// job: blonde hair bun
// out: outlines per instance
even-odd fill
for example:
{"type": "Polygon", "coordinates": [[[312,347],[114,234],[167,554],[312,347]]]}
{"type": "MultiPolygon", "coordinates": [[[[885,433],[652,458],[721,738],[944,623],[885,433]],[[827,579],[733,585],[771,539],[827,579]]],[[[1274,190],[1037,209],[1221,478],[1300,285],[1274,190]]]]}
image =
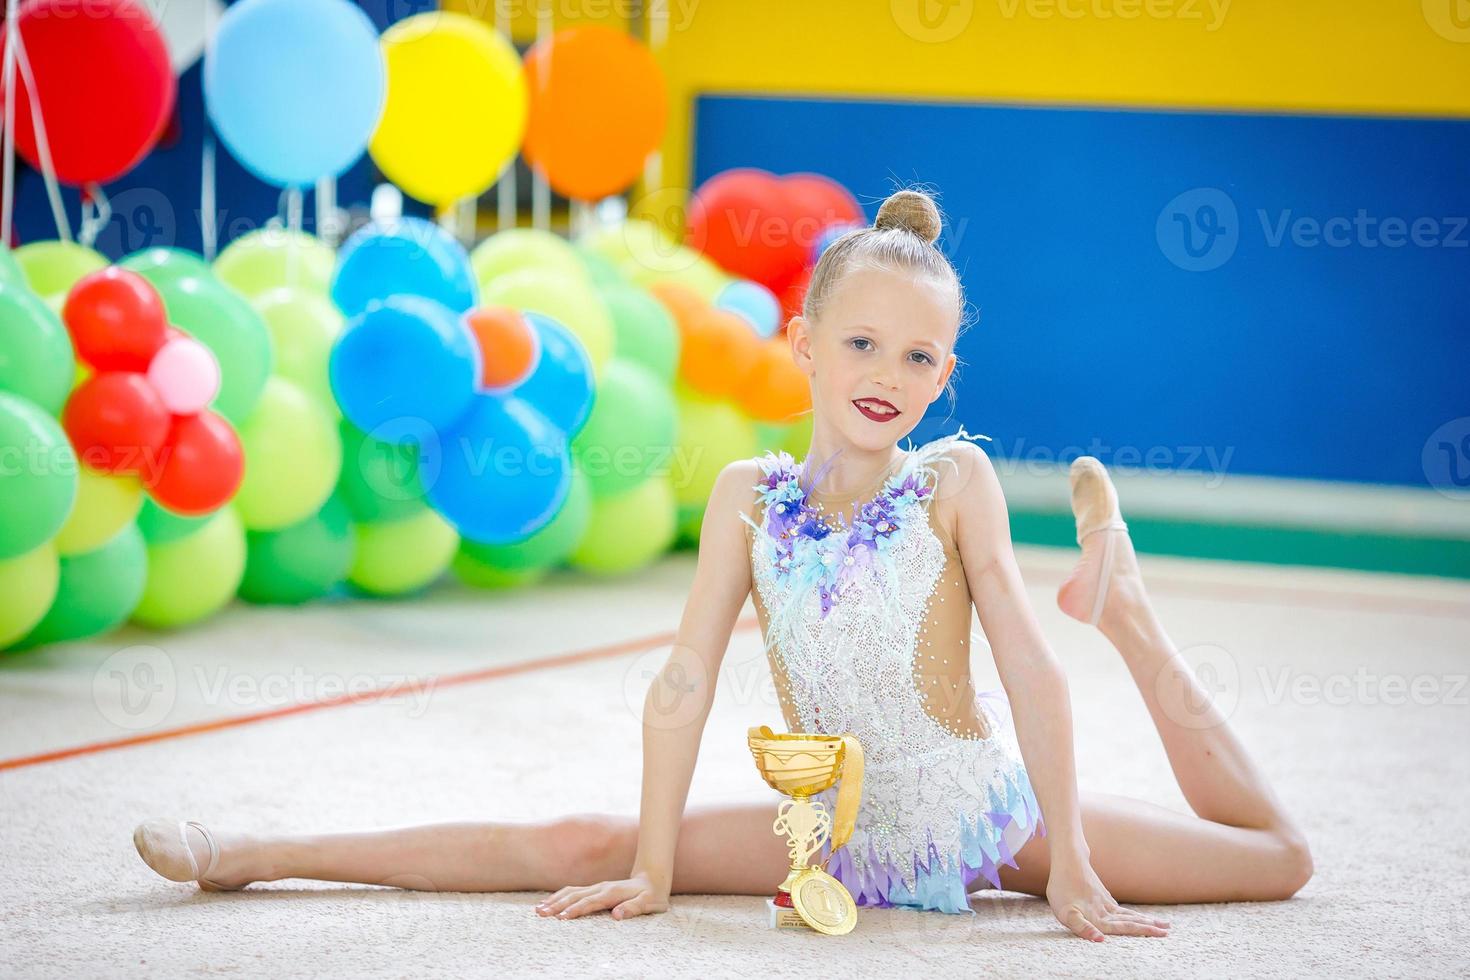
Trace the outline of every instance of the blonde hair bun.
{"type": "Polygon", "coordinates": [[[942,226],[941,215],[933,199],[923,192],[911,190],[901,190],[889,196],[881,205],[874,222],[874,229],[882,230],[894,228],[910,232],[932,245],[939,236],[942,226]]]}

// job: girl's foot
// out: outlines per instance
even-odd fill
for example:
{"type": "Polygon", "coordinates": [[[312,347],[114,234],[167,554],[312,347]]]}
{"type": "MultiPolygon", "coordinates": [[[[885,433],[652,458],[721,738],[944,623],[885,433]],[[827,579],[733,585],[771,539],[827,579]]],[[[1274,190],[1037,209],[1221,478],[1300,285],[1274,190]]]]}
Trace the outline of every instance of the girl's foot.
{"type": "Polygon", "coordinates": [[[201,889],[207,891],[237,891],[253,880],[245,863],[249,853],[249,839],[239,835],[221,835],[220,840],[198,822],[155,819],[139,825],[133,835],[135,846],[142,859],[159,875],[173,881],[197,881],[201,889]]]}
{"type": "Polygon", "coordinates": [[[1144,590],[1133,547],[1120,513],[1116,492],[1102,464],[1095,457],[1081,456],[1070,467],[1071,501],[1082,555],[1071,574],[1058,591],[1058,604],[1062,611],[1076,620],[1094,625],[1116,618],[1144,600],[1144,590]]]}

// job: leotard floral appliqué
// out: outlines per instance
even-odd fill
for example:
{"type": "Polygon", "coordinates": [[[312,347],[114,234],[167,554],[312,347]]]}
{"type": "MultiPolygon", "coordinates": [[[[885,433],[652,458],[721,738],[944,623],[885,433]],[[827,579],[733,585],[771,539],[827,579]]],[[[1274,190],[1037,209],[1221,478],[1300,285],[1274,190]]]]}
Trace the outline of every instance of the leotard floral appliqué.
{"type": "Polygon", "coordinates": [[[1016,741],[1003,691],[984,692],[975,705],[991,723],[987,738],[961,737],[940,724],[927,710],[913,674],[922,621],[948,558],[929,521],[928,508],[938,481],[937,465],[961,439],[984,439],[961,430],[909,451],[877,493],[843,522],[819,513],[808,498],[821,473],[811,475],[787,453],[768,453],[758,461],[764,478],[756,485],[761,521],[740,515],[754,530],[751,557],[754,582],[766,615],[766,647],[783,674],[802,731],[857,735],[866,756],[863,796],[852,840],[832,855],[828,869],[850,888],[858,904],[968,912],[967,885],[980,875],[999,889],[998,865],[1016,866],[1013,855],[1033,834],[1046,832],[1016,741]]]}

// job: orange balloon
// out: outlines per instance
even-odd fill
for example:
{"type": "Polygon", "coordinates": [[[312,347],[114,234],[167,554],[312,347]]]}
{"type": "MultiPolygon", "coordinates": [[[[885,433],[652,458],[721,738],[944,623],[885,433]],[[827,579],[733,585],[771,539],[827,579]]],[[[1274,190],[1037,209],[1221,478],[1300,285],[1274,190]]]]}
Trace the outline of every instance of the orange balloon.
{"type": "Polygon", "coordinates": [[[738,314],[711,308],[693,322],[691,331],[682,337],[679,370],[686,383],[696,390],[711,396],[739,397],[743,387],[760,359],[760,340],[738,314]]]}
{"type": "Polygon", "coordinates": [[[569,198],[595,200],[625,189],[641,175],[648,154],[658,146],[665,129],[668,109],[663,73],[647,46],[623,31],[603,26],[583,26],[560,30],[531,48],[522,62],[530,97],[530,110],[523,149],[527,161],[541,172],[556,191],[569,198]]]}
{"type": "Polygon", "coordinates": [[[757,420],[772,423],[786,423],[812,408],[809,381],[792,360],[788,340],[784,335],[779,335],[760,343],[760,353],[755,367],[737,394],[737,401],[746,414],[757,420]]]}
{"type": "Polygon", "coordinates": [[[533,328],[521,313],[508,307],[489,306],[471,311],[466,316],[466,324],[475,338],[481,353],[482,368],[480,386],[485,389],[510,388],[529,377],[539,355],[539,344],[533,328]]]}

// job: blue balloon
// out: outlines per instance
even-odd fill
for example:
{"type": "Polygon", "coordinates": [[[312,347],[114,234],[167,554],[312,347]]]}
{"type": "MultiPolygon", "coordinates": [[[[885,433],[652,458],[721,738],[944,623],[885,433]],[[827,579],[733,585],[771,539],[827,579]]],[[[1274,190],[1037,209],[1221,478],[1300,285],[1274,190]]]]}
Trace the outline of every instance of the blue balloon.
{"type": "Polygon", "coordinates": [[[321,178],[339,176],[361,157],[382,115],[386,90],[386,69],[376,29],[366,14],[347,0],[242,0],[230,6],[221,18],[204,69],[204,93],[207,112],[226,147],[245,166],[266,182],[285,187],[309,187],[321,178]]]}
{"type": "Polygon", "coordinates": [[[756,282],[738,279],[725,286],[716,297],[715,304],[717,308],[740,315],[763,338],[770,338],[780,329],[782,311],[780,301],[768,288],[756,282]]]}
{"type": "Polygon", "coordinates": [[[332,288],[332,298],[348,318],[365,310],[372,301],[405,294],[429,298],[460,314],[477,306],[478,289],[467,252],[453,236],[433,222],[414,217],[405,217],[386,223],[372,223],[361,228],[349,238],[340,251],[332,288]]]}
{"type": "Polygon", "coordinates": [[[540,349],[538,361],[531,374],[513,389],[515,395],[529,403],[569,437],[576,435],[582,428],[590,414],[594,399],[594,386],[591,362],[584,347],[571,331],[549,316],[527,311],[524,315],[535,331],[540,349]]]}
{"type": "Polygon", "coordinates": [[[518,397],[481,394],[457,425],[441,435],[437,479],[425,482],[427,500],[465,539],[486,544],[509,544],[526,538],[552,520],[570,493],[572,465],[567,435],[535,408],[518,397]]]}
{"type": "Polygon", "coordinates": [[[462,318],[435,301],[413,296],[393,296],[356,316],[336,341],[328,364],[331,389],[346,419],[369,434],[383,426],[407,419],[433,430],[445,430],[465,414],[475,396],[475,383],[481,370],[478,347],[462,318]]]}

